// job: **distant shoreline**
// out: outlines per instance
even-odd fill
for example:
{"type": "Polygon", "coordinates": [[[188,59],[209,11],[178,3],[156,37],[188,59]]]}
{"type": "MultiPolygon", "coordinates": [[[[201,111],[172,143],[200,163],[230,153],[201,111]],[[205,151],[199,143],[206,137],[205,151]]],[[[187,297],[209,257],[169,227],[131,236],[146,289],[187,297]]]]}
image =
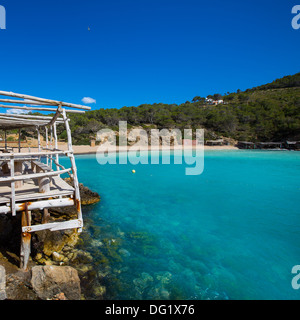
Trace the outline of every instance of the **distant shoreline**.
{"type": "MultiPolygon", "coordinates": [[[[73,145],[74,156],[75,155],[92,154],[96,154],[98,151],[99,146],[92,147],[87,145],[73,145]]],[[[204,149],[205,151],[214,150],[238,150],[240,149],[236,147],[231,145],[223,146],[206,146],[205,144],[204,149]]],[[[165,146],[160,146],[159,148],[155,148],[152,150],[157,151],[164,151],[171,150],[169,151],[179,150],[183,150],[183,146],[172,146],[169,148],[165,146]]],[[[124,152],[132,152],[135,150],[129,150],[133,147],[132,146],[129,146],[125,147],[116,147],[116,151],[117,153],[124,152]]],[[[68,150],[68,146],[64,143],[60,143],[57,148],[63,151],[67,151],[68,150]]],[[[151,151],[151,146],[147,146],[149,147],[140,147],[140,151],[151,151]]],[[[197,146],[185,146],[184,149],[187,150],[196,150],[197,146]]],[[[27,147],[25,148],[21,148],[21,152],[28,152],[28,148],[27,147]]],[[[32,147],[30,148],[32,149],[36,149],[38,148],[32,147]]],[[[111,153],[115,150],[111,149],[110,151],[111,153]]]]}
{"type": "MultiPolygon", "coordinates": [[[[73,147],[74,153],[75,155],[88,154],[96,154],[98,150],[99,146],[94,147],[86,146],[78,146],[74,145],[73,147]]],[[[204,146],[204,150],[206,151],[213,150],[240,150],[236,147],[232,146],[204,146]]],[[[152,150],[157,151],[164,151],[168,150],[172,151],[177,150],[183,150],[183,146],[172,146],[169,148],[164,146],[160,146],[160,148],[155,148],[152,150]]],[[[124,152],[131,152],[135,150],[129,150],[133,147],[127,146],[129,147],[117,147],[116,150],[117,153],[124,152]]],[[[196,150],[197,146],[185,146],[185,150],[196,150]]],[[[143,151],[151,151],[151,147],[149,146],[147,147],[141,147],[140,150],[143,151]]],[[[113,148],[112,150],[109,151],[113,151],[113,148]]]]}

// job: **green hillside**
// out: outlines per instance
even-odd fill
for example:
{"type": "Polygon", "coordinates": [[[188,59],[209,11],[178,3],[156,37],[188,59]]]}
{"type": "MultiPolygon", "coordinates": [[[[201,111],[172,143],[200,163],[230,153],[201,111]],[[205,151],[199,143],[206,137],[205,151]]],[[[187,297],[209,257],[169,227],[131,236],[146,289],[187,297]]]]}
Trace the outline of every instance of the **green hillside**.
{"type": "MultiPolygon", "coordinates": [[[[88,112],[84,114],[71,114],[71,126],[75,144],[89,144],[91,136],[95,136],[97,131],[108,127],[118,131],[118,122],[125,119],[129,126],[141,126],[149,130],[153,128],[178,128],[182,130],[186,128],[206,128],[205,138],[209,139],[223,136],[239,140],[254,141],[269,141],[300,140],[300,73],[291,76],[287,76],[264,85],[247,90],[243,92],[229,93],[223,97],[225,103],[218,105],[206,105],[204,97],[197,96],[193,99],[179,105],[158,103],[152,104],[144,104],[137,107],[124,107],[120,109],[102,109],[88,112]]],[[[66,132],[60,131],[60,139],[66,138],[66,132]]],[[[213,96],[220,98],[219,94],[213,96]]]]}

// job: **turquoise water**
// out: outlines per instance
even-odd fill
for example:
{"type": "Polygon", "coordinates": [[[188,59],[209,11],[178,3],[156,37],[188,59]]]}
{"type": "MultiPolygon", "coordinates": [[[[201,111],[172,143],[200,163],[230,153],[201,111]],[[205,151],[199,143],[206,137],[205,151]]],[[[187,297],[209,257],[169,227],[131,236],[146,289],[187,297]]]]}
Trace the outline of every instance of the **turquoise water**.
{"type": "MultiPolygon", "coordinates": [[[[300,190],[300,152],[268,151],[206,151],[204,173],[198,176],[185,176],[185,165],[99,165],[94,155],[76,156],[80,182],[101,194],[102,201],[90,208],[86,214],[101,226],[106,238],[105,243],[112,244],[116,250],[117,256],[111,254],[109,278],[115,281],[107,281],[108,290],[107,299],[300,299],[300,290],[294,290],[291,285],[292,275],[291,270],[294,265],[300,264],[300,212],[299,208],[300,190]],[[132,174],[131,169],[136,169],[136,174],[132,174]]],[[[94,236],[99,245],[97,250],[101,250],[105,236],[101,233],[94,236]]]]}

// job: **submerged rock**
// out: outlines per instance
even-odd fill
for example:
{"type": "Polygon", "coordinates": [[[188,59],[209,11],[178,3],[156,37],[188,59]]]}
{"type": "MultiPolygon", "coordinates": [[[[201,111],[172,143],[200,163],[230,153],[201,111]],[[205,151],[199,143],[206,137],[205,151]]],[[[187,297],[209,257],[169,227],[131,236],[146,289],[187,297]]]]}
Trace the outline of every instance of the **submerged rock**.
{"type": "Polygon", "coordinates": [[[145,289],[151,285],[152,285],[153,279],[153,277],[149,274],[145,272],[144,271],[141,275],[141,277],[137,278],[134,279],[133,282],[135,286],[135,290],[141,295],[144,293],[145,289]]]}
{"type": "Polygon", "coordinates": [[[125,257],[130,257],[131,255],[129,251],[123,248],[122,247],[119,251],[120,254],[125,257]]]}

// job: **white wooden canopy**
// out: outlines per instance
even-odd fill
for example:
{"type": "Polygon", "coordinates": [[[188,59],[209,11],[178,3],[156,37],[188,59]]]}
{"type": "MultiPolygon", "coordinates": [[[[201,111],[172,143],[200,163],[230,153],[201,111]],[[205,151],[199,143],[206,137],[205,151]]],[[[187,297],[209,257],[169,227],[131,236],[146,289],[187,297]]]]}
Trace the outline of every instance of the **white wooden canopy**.
{"type": "Polygon", "coordinates": [[[58,118],[62,112],[62,108],[64,108],[66,112],[73,113],[83,113],[91,108],[87,106],[74,104],[61,101],[46,99],[23,94],[19,94],[11,92],[1,91],[0,92],[0,108],[20,110],[20,114],[4,113],[0,113],[0,129],[6,130],[22,128],[34,127],[38,126],[43,127],[51,125],[55,122],[62,123],[64,119],[58,118]],[[29,110],[38,112],[43,111],[47,111],[54,114],[53,116],[40,116],[32,114],[27,114],[29,110]],[[1,96],[9,97],[11,99],[3,98],[1,96]]]}
{"type": "Polygon", "coordinates": [[[21,211],[22,217],[22,231],[20,257],[20,267],[27,270],[30,251],[31,232],[46,230],[54,231],[68,229],[76,229],[81,233],[83,225],[78,178],[72,144],[72,138],[67,113],[83,113],[91,107],[85,106],[10,92],[0,91],[0,108],[21,110],[21,113],[0,113],[0,129],[5,130],[5,146],[0,153],[0,214],[10,214],[14,216],[21,211]],[[69,221],[47,223],[49,215],[48,208],[63,207],[76,205],[77,218],[69,221]],[[27,153],[21,149],[20,139],[21,133],[20,128],[37,128],[38,151],[32,151],[30,147],[27,153]],[[7,145],[6,130],[19,129],[19,141],[18,152],[10,151],[7,145]],[[64,123],[67,134],[67,150],[58,150],[58,139],[56,129],[56,124],[64,123]],[[36,209],[43,210],[43,219],[42,224],[31,225],[31,211],[36,209]],[[71,168],[64,168],[59,162],[59,155],[67,156],[71,163],[71,168]],[[59,176],[66,173],[70,175],[73,185],[69,185],[59,176]],[[30,114],[26,111],[49,111],[51,115],[30,114]],[[41,133],[45,134],[44,147],[41,141],[41,133]],[[9,97],[1,100],[1,96],[9,97]],[[46,128],[41,132],[40,127],[46,128]]]}

